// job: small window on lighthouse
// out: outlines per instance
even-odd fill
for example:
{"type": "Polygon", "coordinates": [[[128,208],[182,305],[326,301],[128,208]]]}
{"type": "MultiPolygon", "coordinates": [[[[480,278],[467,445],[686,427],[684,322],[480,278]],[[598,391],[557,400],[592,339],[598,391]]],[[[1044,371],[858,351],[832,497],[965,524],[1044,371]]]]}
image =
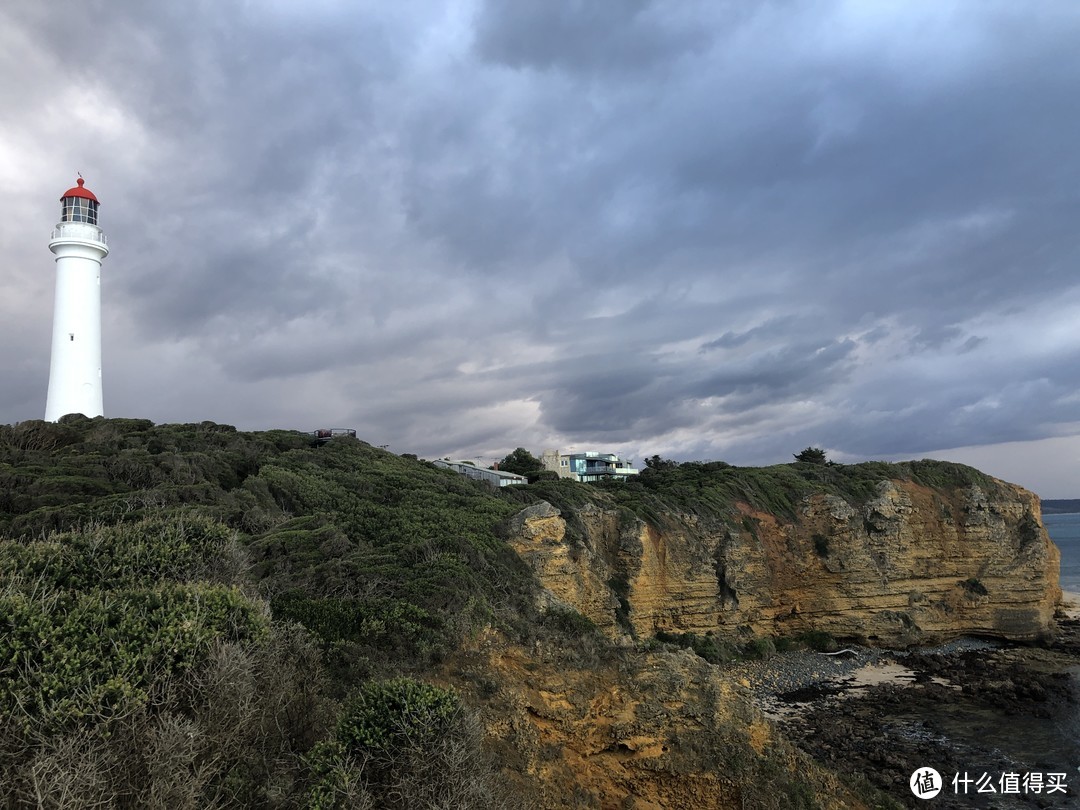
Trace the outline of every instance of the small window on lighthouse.
{"type": "Polygon", "coordinates": [[[74,333],[69,333],[69,340],[73,342],[74,340],[74,333]]]}

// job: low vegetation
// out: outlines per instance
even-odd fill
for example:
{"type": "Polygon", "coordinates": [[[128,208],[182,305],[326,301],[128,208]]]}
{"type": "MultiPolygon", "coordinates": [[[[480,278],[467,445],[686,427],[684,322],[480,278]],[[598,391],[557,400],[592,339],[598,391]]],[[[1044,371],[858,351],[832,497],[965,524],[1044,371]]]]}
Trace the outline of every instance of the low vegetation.
{"type": "Polygon", "coordinates": [[[59,424],[32,422],[0,428],[0,772],[7,806],[71,807],[492,807],[501,803],[474,716],[451,694],[400,674],[423,669],[489,623],[521,637],[534,619],[532,578],[495,530],[518,506],[452,473],[345,438],[314,448],[304,434],[286,431],[245,433],[217,424],[155,426],[148,421],[66,418],[59,424]],[[373,736],[379,728],[395,730],[381,747],[373,736]]]}
{"type": "Polygon", "coordinates": [[[313,783],[308,796],[310,808],[322,810],[364,807],[407,810],[417,807],[489,807],[503,804],[502,789],[481,750],[481,728],[453,691],[406,678],[367,682],[344,702],[331,738],[316,745],[305,759],[311,769],[313,783]]]}
{"type": "Polygon", "coordinates": [[[717,637],[711,633],[700,635],[691,632],[675,633],[660,631],[655,634],[651,644],[691,650],[710,663],[721,664],[744,660],[766,659],[779,652],[806,649],[822,652],[835,652],[839,647],[834,637],[824,631],[810,631],[791,637],[763,638],[752,638],[741,644],[717,637]]]}
{"type": "Polygon", "coordinates": [[[811,493],[824,492],[838,496],[857,506],[873,498],[882,482],[889,480],[906,480],[932,488],[956,488],[978,485],[990,495],[998,490],[995,480],[972,468],[959,464],[929,460],[898,463],[868,462],[848,465],[811,461],[765,467],[737,467],[721,461],[676,463],[655,459],[637,478],[626,482],[596,485],[616,502],[646,520],[655,520],[664,509],[674,507],[692,514],[734,520],[737,503],[783,517],[794,518],[802,500],[811,493]]]}

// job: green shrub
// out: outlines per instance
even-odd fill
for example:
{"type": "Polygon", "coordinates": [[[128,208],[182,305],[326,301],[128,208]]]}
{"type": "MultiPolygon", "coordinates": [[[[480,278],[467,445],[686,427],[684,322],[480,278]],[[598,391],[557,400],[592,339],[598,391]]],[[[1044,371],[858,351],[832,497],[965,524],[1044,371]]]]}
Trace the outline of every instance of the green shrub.
{"type": "Polygon", "coordinates": [[[367,788],[370,775],[365,773],[367,761],[362,758],[358,759],[348,751],[344,745],[335,739],[320,742],[309,751],[305,758],[311,784],[306,801],[307,810],[368,810],[375,807],[375,799],[367,788]]]}
{"type": "Polygon", "coordinates": [[[410,602],[398,599],[312,598],[298,592],[291,592],[274,598],[270,603],[275,619],[294,621],[304,626],[326,643],[357,642],[387,651],[421,653],[436,647],[443,622],[424,609],[410,602]]]}
{"type": "Polygon", "coordinates": [[[797,649],[798,645],[795,639],[788,637],[774,637],[773,641],[776,653],[785,653],[797,649]]]}
{"type": "Polygon", "coordinates": [[[839,647],[835,638],[827,632],[819,630],[810,630],[796,636],[797,641],[809,647],[813,650],[820,652],[835,652],[839,647]]]}
{"type": "Polygon", "coordinates": [[[107,716],[87,716],[49,735],[38,725],[24,731],[0,719],[0,778],[6,807],[243,807],[298,806],[309,786],[301,756],[329,731],[331,718],[321,694],[323,687],[317,649],[296,626],[278,627],[257,642],[215,643],[200,666],[185,674],[162,672],[150,687],[153,700],[107,716]]]}
{"type": "Polygon", "coordinates": [[[154,587],[68,593],[49,591],[30,582],[22,593],[9,587],[0,600],[0,712],[22,723],[52,730],[89,718],[107,718],[147,704],[152,685],[160,679],[188,671],[202,661],[214,642],[256,640],[268,630],[265,609],[233,587],[165,583],[154,587]]]}
{"type": "Polygon", "coordinates": [[[820,448],[812,447],[807,447],[799,453],[794,455],[796,462],[818,465],[825,465],[828,461],[826,451],[820,448]]]}
{"type": "Polygon", "coordinates": [[[558,481],[560,477],[557,472],[549,470],[537,470],[527,473],[527,484],[534,484],[540,482],[545,482],[558,481]]]}
{"type": "MultiPolygon", "coordinates": [[[[307,758],[313,780],[307,806],[322,810],[375,807],[385,810],[409,810],[426,807],[498,808],[510,806],[505,788],[483,747],[483,729],[477,719],[461,705],[455,692],[406,678],[369,682],[345,702],[333,737],[316,746],[307,758]]],[[[518,790],[514,804],[520,806],[523,798],[518,790]]]]}
{"type": "Polygon", "coordinates": [[[674,645],[684,649],[689,649],[710,663],[715,664],[730,662],[738,657],[738,650],[731,644],[709,633],[702,637],[692,632],[682,633],[674,633],[658,630],[654,637],[657,642],[674,645]]]}
{"type": "Polygon", "coordinates": [[[551,606],[541,615],[540,620],[541,625],[573,638],[597,635],[598,631],[596,625],[589,619],[574,609],[555,606],[551,606]]]}
{"type": "Polygon", "coordinates": [[[746,658],[753,659],[766,659],[771,657],[777,652],[775,644],[771,638],[758,638],[752,640],[744,646],[743,653],[746,658]]]}
{"type": "Polygon", "coordinates": [[[715,664],[727,663],[737,658],[737,651],[733,645],[714,636],[707,635],[703,637],[695,637],[691,645],[695,653],[710,663],[715,664]]]}
{"type": "Polygon", "coordinates": [[[986,490],[996,489],[989,477],[977,470],[968,466],[952,462],[923,459],[924,460],[907,462],[897,465],[910,476],[911,480],[932,488],[961,488],[977,485],[986,490]]]}
{"type": "Polygon", "coordinates": [[[197,581],[205,579],[231,580],[237,572],[233,533],[221,524],[203,517],[173,515],[58,534],[42,541],[0,541],[0,672],[0,708],[25,722],[55,728],[83,717],[106,717],[146,704],[154,681],[195,667],[217,640],[251,640],[263,633],[268,621],[264,605],[246,598],[236,587],[197,581]]]}
{"type": "Polygon", "coordinates": [[[450,726],[461,707],[457,695],[452,691],[407,678],[367,683],[344,703],[335,738],[351,752],[368,754],[378,759],[393,759],[406,750],[421,752],[428,751],[450,726]]]}
{"type": "Polygon", "coordinates": [[[62,590],[110,589],[155,584],[165,579],[181,581],[201,578],[221,564],[222,558],[234,552],[233,532],[219,522],[196,515],[174,515],[152,517],[130,523],[90,526],[84,529],[51,535],[47,540],[26,542],[0,540],[0,577],[19,579],[62,590]]]}
{"type": "Polygon", "coordinates": [[[396,679],[366,683],[344,703],[332,739],[317,744],[308,755],[307,760],[312,773],[312,786],[309,797],[309,807],[326,809],[362,806],[374,801],[379,789],[393,784],[402,772],[410,770],[418,759],[431,756],[461,713],[459,700],[454,692],[407,678],[396,679]]]}

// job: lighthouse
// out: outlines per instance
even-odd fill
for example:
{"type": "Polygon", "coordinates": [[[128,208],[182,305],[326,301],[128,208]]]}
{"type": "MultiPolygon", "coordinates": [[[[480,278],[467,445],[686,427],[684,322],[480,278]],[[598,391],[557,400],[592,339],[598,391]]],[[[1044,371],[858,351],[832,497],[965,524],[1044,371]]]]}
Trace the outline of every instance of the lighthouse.
{"type": "Polygon", "coordinates": [[[55,256],[56,281],[50,373],[45,420],[54,421],[69,413],[80,413],[90,417],[103,415],[101,363],[101,311],[100,280],[101,262],[109,251],[104,234],[98,224],[99,201],[79,176],[76,185],[61,196],[61,217],[52,233],[49,248],[55,256]]]}

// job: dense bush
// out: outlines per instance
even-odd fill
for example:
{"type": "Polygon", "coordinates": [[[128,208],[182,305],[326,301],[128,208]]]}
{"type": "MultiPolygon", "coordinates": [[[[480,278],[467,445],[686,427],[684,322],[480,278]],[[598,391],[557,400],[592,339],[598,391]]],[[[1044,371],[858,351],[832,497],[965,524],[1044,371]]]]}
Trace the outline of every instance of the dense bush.
{"type": "MultiPolygon", "coordinates": [[[[388,673],[454,647],[463,636],[493,620],[517,627],[532,610],[533,577],[494,529],[521,506],[461,477],[345,438],[314,448],[303,434],[281,431],[251,434],[213,423],[155,426],[147,421],[70,417],[58,424],[35,422],[0,427],[0,781],[10,802],[46,806],[295,806],[306,803],[322,762],[343,778],[331,783],[349,795],[355,757],[375,756],[341,725],[344,742],[334,742],[330,696],[372,671],[388,673]],[[321,674],[327,662],[340,668],[334,683],[321,674]],[[336,744],[345,753],[326,758],[336,744]],[[274,605],[253,595],[261,589],[274,605]]],[[[483,776],[479,726],[456,705],[450,728],[438,734],[426,756],[403,748],[384,751],[381,782],[370,767],[349,806],[494,806],[492,783],[483,776]]],[[[388,728],[412,728],[390,701],[381,709],[388,728]]],[[[343,717],[362,717],[355,701],[343,717]]]]}
{"type": "Polygon", "coordinates": [[[731,643],[718,638],[710,634],[703,636],[691,632],[683,633],[674,633],[663,631],[658,631],[655,636],[656,641],[665,644],[674,645],[684,649],[690,649],[710,663],[717,664],[729,662],[739,657],[740,653],[739,649],[731,643]]]}
{"type": "Polygon", "coordinates": [[[336,737],[349,751],[365,754],[386,763],[393,763],[401,751],[427,752],[443,736],[462,707],[454,692],[407,678],[397,678],[386,681],[367,683],[345,702],[336,729],[336,737]]]}
{"type": "Polygon", "coordinates": [[[770,638],[756,638],[747,643],[743,648],[743,655],[751,660],[760,659],[766,659],[772,657],[777,651],[774,641],[770,638]]]}
{"type": "Polygon", "coordinates": [[[542,461],[523,448],[519,447],[498,462],[497,469],[521,475],[528,475],[542,469],[542,461]]]}
{"type": "Polygon", "coordinates": [[[803,463],[823,465],[828,463],[827,455],[824,449],[810,446],[794,455],[795,461],[803,463]]]}
{"type": "Polygon", "coordinates": [[[304,755],[326,731],[330,714],[323,698],[318,651],[297,628],[274,627],[260,643],[214,643],[201,667],[184,675],[159,678],[153,687],[154,700],[109,717],[87,717],[55,733],[45,735],[39,727],[28,732],[0,720],[0,778],[7,807],[163,807],[184,809],[300,806],[309,787],[304,755]]]}
{"type": "Polygon", "coordinates": [[[495,771],[481,747],[482,732],[475,718],[464,708],[453,691],[407,678],[368,682],[345,702],[333,736],[314,748],[308,758],[314,781],[308,805],[319,810],[334,808],[376,807],[391,810],[422,807],[491,808],[506,806],[495,771]]]}
{"type": "Polygon", "coordinates": [[[438,646],[438,633],[442,623],[424,609],[410,602],[396,599],[312,598],[301,592],[293,591],[273,598],[271,605],[275,618],[297,621],[326,643],[347,642],[361,643],[376,650],[401,652],[410,657],[432,650],[438,646]]]}
{"type": "Polygon", "coordinates": [[[565,635],[571,638],[578,638],[597,635],[598,631],[594,623],[575,609],[556,606],[551,606],[540,615],[540,626],[551,629],[557,633],[565,635]]]}
{"type": "Polygon", "coordinates": [[[196,425],[154,425],[146,420],[66,418],[61,425],[34,420],[0,428],[0,532],[10,537],[39,537],[44,533],[68,530],[82,522],[140,518],[145,512],[181,504],[198,504],[214,517],[224,517],[231,504],[230,493],[259,470],[263,462],[282,453],[310,446],[307,436],[293,431],[268,431],[260,433],[239,433],[233,427],[206,422],[196,425]]]}
{"type": "Polygon", "coordinates": [[[877,496],[881,483],[888,480],[909,480],[929,487],[950,488],[977,485],[992,493],[996,485],[992,479],[972,468],[953,463],[924,460],[903,463],[867,462],[849,465],[799,462],[768,467],[735,467],[723,462],[687,462],[675,465],[650,466],[633,481],[599,485],[595,488],[644,519],[659,523],[661,514],[672,507],[694,514],[733,520],[737,517],[735,503],[742,503],[779,517],[796,518],[800,503],[811,493],[822,492],[840,496],[856,507],[877,496]]]}
{"type": "Polygon", "coordinates": [[[52,546],[0,549],[0,570],[48,568],[59,576],[116,577],[116,572],[146,570],[146,577],[175,576],[188,551],[172,542],[154,546],[142,540],[159,530],[142,520],[213,519],[245,535],[256,578],[268,594],[302,593],[319,606],[301,610],[296,599],[280,614],[308,622],[324,638],[350,635],[327,625],[328,615],[363,614],[370,627],[381,620],[386,632],[369,634],[364,642],[395,654],[380,657],[391,667],[397,654],[417,656],[452,647],[463,634],[496,616],[509,628],[530,614],[534,578],[494,529],[521,506],[464,477],[342,437],[316,448],[304,434],[288,431],[241,433],[231,426],[209,423],[155,426],[147,421],[73,417],[57,424],[34,421],[0,428],[0,535],[27,541],[55,535],[52,546]],[[83,539],[108,546],[82,574],[65,570],[83,539]],[[107,537],[116,523],[135,526],[113,543],[107,537]],[[145,558],[151,548],[173,550],[177,558],[145,558]]]}
{"type": "Polygon", "coordinates": [[[813,650],[820,652],[834,652],[838,650],[839,646],[835,638],[830,634],[824,631],[818,630],[811,630],[803,633],[796,637],[795,641],[803,644],[813,650]]]}
{"type": "Polygon", "coordinates": [[[65,590],[111,589],[155,584],[164,579],[179,581],[206,579],[212,572],[226,568],[238,550],[234,532],[218,522],[196,515],[178,515],[147,518],[133,523],[89,526],[81,530],[54,534],[39,542],[0,540],[0,577],[6,581],[19,580],[33,581],[36,585],[65,590]]]}
{"type": "Polygon", "coordinates": [[[261,532],[250,545],[257,576],[283,596],[274,599],[276,613],[301,621],[325,639],[350,639],[386,644],[401,654],[450,649],[473,628],[494,618],[530,614],[534,580],[529,570],[496,533],[496,526],[521,507],[460,475],[386,453],[358,442],[335,440],[320,449],[288,452],[263,465],[257,477],[283,512],[296,515],[261,532]]]}
{"type": "MultiPolygon", "coordinates": [[[[0,599],[0,711],[18,723],[54,730],[87,718],[106,718],[147,704],[155,681],[194,669],[217,641],[256,641],[267,631],[268,617],[264,604],[249,599],[235,586],[196,582],[148,582],[147,569],[126,572],[108,557],[99,558],[51,543],[22,545],[0,544],[0,549],[20,548],[23,552],[4,573],[0,599]],[[100,580],[93,579],[94,570],[104,572],[100,580]]],[[[169,550],[161,545],[159,558],[170,558],[169,550]]],[[[167,536],[179,537],[182,530],[167,536]]]]}
{"type": "Polygon", "coordinates": [[[301,756],[325,733],[327,718],[319,652],[300,628],[271,624],[267,603],[249,596],[237,583],[244,571],[231,529],[204,517],[179,513],[110,526],[95,525],[36,541],[0,540],[0,775],[9,803],[52,807],[135,806],[203,807],[267,805],[270,794],[299,796],[307,789],[301,756]]]}

